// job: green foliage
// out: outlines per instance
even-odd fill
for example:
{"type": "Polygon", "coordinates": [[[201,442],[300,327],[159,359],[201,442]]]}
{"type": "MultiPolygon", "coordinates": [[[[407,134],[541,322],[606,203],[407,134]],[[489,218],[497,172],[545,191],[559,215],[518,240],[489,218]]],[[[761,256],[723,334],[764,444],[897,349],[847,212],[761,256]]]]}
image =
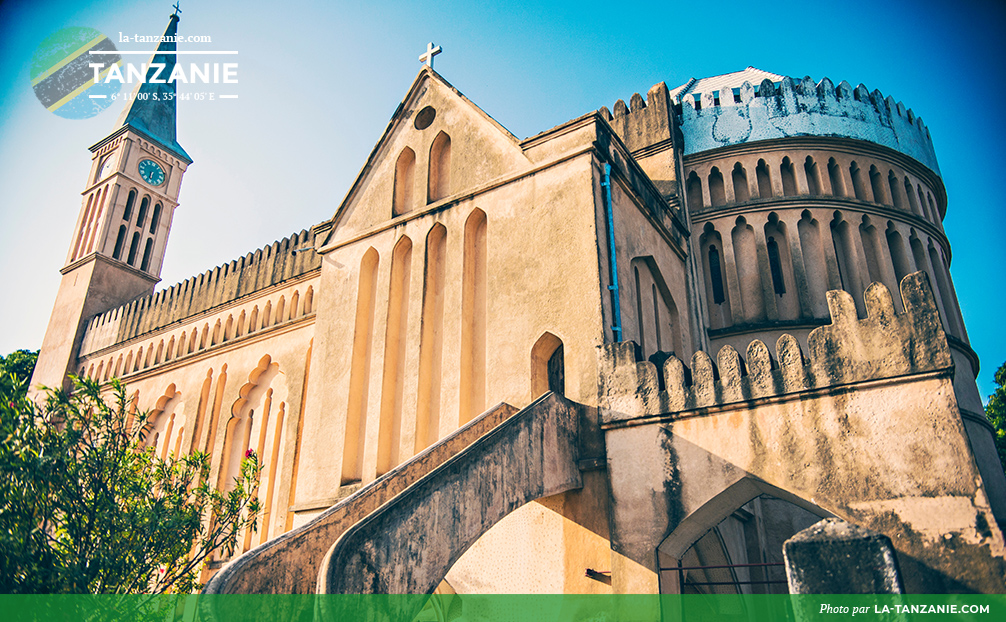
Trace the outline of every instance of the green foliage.
{"type": "Polygon", "coordinates": [[[986,407],[986,414],[995,430],[995,443],[1002,466],[1006,469],[1006,361],[997,370],[994,376],[997,388],[989,397],[986,407]]]}
{"type": "Polygon", "coordinates": [[[38,356],[38,351],[18,350],[4,357],[0,356],[0,396],[4,396],[5,401],[18,400],[22,399],[26,396],[29,382],[38,356]]]}
{"type": "Polygon", "coordinates": [[[220,491],[209,483],[210,458],[203,452],[162,460],[144,442],[145,415],[130,416],[125,389],[116,379],[104,386],[93,380],[74,377],[71,395],[50,389],[44,406],[38,407],[25,396],[30,372],[26,357],[10,355],[0,368],[0,593],[186,593],[198,588],[199,570],[216,550],[231,555],[243,530],[255,530],[259,505],[256,495],[261,466],[253,451],[247,454],[229,491],[220,491]]]}

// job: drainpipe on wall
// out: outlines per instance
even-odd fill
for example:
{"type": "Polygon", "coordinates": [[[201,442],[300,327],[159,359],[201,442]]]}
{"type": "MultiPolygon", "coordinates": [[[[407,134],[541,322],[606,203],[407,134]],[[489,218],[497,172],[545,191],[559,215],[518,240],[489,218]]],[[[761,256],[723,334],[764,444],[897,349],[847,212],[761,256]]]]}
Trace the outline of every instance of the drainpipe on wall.
{"type": "Polygon", "coordinates": [[[614,342],[622,342],[622,329],[620,311],[617,259],[613,223],[613,215],[611,193],[611,182],[610,175],[611,167],[609,163],[605,163],[602,184],[604,191],[603,199],[605,204],[610,259],[609,264],[611,284],[607,287],[611,292],[612,305],[614,317],[614,323],[612,327],[614,342]]]}

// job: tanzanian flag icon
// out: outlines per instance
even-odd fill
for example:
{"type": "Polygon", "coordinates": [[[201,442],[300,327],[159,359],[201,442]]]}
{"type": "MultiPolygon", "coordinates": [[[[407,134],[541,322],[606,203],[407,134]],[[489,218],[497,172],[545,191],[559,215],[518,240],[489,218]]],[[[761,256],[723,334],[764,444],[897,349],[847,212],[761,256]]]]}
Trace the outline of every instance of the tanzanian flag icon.
{"type": "Polygon", "coordinates": [[[33,57],[30,72],[31,84],[38,99],[48,110],[61,117],[72,119],[83,119],[93,117],[107,108],[121,89],[121,81],[116,80],[106,83],[104,79],[112,65],[121,65],[122,60],[111,40],[99,31],[84,27],[71,27],[57,31],[48,37],[38,46],[33,57]],[[90,63],[101,63],[98,82],[90,63]]]}

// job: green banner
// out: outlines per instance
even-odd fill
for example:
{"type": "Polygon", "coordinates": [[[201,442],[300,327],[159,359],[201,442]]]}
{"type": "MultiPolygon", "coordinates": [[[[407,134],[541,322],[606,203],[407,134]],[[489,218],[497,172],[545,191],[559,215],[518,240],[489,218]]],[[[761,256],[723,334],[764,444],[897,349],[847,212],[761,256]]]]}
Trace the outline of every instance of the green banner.
{"type": "Polygon", "coordinates": [[[46,595],[0,595],[0,618],[6,622],[53,621],[206,621],[278,621],[471,622],[479,621],[632,622],[650,621],[683,622],[740,622],[757,621],[776,622],[818,620],[914,621],[918,620],[961,621],[1006,619],[1006,595],[908,595],[904,596],[794,595],[451,595],[420,596],[406,595],[209,595],[136,596],[46,595]]]}

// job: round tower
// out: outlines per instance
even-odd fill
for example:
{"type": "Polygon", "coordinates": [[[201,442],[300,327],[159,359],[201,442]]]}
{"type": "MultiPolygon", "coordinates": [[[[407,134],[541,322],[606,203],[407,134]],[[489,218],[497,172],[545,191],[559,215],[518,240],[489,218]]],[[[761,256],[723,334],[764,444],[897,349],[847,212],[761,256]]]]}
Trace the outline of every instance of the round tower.
{"type": "Polygon", "coordinates": [[[683,146],[681,191],[690,221],[693,251],[700,282],[697,286],[710,352],[728,344],[742,351],[753,338],[773,345],[783,332],[795,335],[805,343],[810,330],[829,321],[825,291],[842,288],[853,296],[861,317],[865,314],[863,294],[870,282],[881,282],[891,290],[900,312],[899,282],[905,276],[918,270],[927,273],[955,361],[955,390],[965,425],[1001,522],[1006,516],[1006,483],[998,466],[992,435],[975,382],[979,361],[969,342],[949,271],[952,249],[942,226],[948,202],[928,128],[900,102],[860,85],[784,77],[749,67],[741,72],[693,81],[671,92],[683,146]]]}

